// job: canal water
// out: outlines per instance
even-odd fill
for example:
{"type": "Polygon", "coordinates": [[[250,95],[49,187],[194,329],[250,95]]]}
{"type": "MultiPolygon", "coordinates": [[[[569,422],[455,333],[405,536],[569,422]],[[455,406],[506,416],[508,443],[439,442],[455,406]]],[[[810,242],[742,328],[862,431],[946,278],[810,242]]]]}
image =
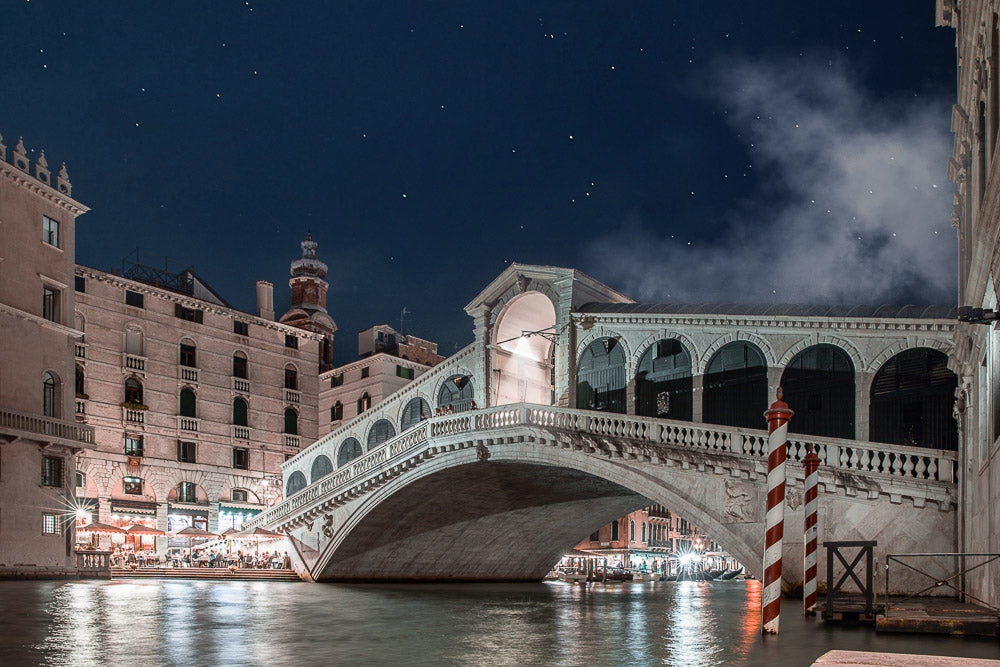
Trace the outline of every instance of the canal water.
{"type": "Polygon", "coordinates": [[[788,600],[782,606],[781,636],[762,638],[759,633],[760,582],[703,582],[571,585],[559,582],[532,584],[330,584],[140,580],[136,581],[0,582],[0,665],[261,665],[408,664],[431,665],[808,665],[828,649],[848,649],[1000,658],[997,640],[878,634],[867,628],[843,628],[801,618],[800,601],[788,600]]]}

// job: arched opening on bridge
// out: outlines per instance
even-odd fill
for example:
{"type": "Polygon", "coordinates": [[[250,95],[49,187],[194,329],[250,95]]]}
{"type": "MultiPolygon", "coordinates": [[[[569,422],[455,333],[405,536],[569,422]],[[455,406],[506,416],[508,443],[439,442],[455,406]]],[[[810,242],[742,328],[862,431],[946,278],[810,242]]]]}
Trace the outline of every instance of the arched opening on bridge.
{"type": "Polygon", "coordinates": [[[474,390],[471,376],[453,375],[443,382],[438,392],[438,407],[446,408],[451,407],[454,412],[461,412],[471,409],[474,397],[474,390]]]}
{"type": "Polygon", "coordinates": [[[766,427],[763,412],[768,408],[767,383],[767,368],[764,355],[755,344],[745,341],[735,341],[724,346],[716,352],[708,363],[704,377],[703,406],[703,419],[705,423],[761,429],[766,427]]]}
{"type": "Polygon", "coordinates": [[[637,368],[635,387],[636,411],[637,415],[689,421],[692,419],[692,367],[690,354],[677,339],[664,339],[650,346],[641,357],[637,368]]]}
{"type": "Polygon", "coordinates": [[[361,456],[363,452],[360,442],[356,438],[350,437],[343,441],[338,450],[337,459],[337,464],[338,468],[348,463],[352,460],[361,456]]]}
{"type": "Polygon", "coordinates": [[[795,433],[851,439],[855,438],[855,375],[853,363],[845,351],[838,347],[828,344],[819,344],[807,348],[798,353],[787,366],[782,376],[783,399],[793,411],[794,415],[789,424],[789,430],[795,433]]]}
{"type": "Polygon", "coordinates": [[[286,485],[286,498],[291,496],[304,488],[307,484],[305,476],[301,471],[294,471],[288,478],[286,485]]]}
{"type": "Polygon", "coordinates": [[[947,368],[947,355],[929,348],[914,348],[895,355],[880,368],[872,382],[870,409],[870,439],[879,442],[951,450],[957,450],[957,424],[953,415],[954,394],[958,382],[955,374],[947,368]]]}
{"type": "Polygon", "coordinates": [[[523,402],[550,405],[554,403],[553,379],[556,317],[554,306],[547,296],[539,292],[530,291],[515,297],[502,309],[493,328],[491,352],[492,386],[492,406],[523,402]]]}
{"type": "Polygon", "coordinates": [[[616,338],[604,337],[591,343],[581,354],[577,369],[577,408],[622,413],[626,413],[626,387],[625,354],[623,347],[616,338]]]}
{"type": "Polygon", "coordinates": [[[310,476],[310,483],[314,483],[333,471],[333,464],[327,456],[320,454],[312,461],[310,476]]]}
{"type": "Polygon", "coordinates": [[[426,400],[421,397],[415,397],[408,402],[404,408],[401,418],[400,427],[401,432],[405,431],[421,421],[430,417],[431,413],[429,405],[426,400]]]}
{"type": "Polygon", "coordinates": [[[367,438],[367,450],[369,451],[378,445],[390,439],[396,435],[395,429],[390,421],[384,418],[376,421],[369,430],[367,438]]]}

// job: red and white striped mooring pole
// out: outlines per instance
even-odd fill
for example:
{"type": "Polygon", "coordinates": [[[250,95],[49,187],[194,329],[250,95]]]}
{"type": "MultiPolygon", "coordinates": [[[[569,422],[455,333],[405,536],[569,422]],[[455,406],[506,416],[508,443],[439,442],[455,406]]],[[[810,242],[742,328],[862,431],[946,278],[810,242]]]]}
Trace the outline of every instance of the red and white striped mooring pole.
{"type": "Polygon", "coordinates": [[[817,491],[818,467],[821,461],[813,448],[812,444],[807,444],[807,453],[803,460],[805,472],[804,539],[804,582],[803,587],[804,615],[814,615],[817,596],[816,582],[817,572],[817,491]]]}
{"type": "Polygon", "coordinates": [[[785,495],[785,469],[788,423],[793,413],[782,400],[783,393],[780,386],[777,391],[777,399],[764,414],[769,427],[768,446],[767,497],[765,527],[764,573],[762,603],[762,634],[777,634],[779,630],[779,616],[781,592],[783,519],[785,495]]]}

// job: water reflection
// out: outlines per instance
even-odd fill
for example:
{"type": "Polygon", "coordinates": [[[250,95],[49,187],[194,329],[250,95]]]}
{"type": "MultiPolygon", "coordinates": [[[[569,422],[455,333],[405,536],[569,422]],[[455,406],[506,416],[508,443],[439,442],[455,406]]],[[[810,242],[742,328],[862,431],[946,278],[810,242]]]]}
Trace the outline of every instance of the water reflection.
{"type": "Polygon", "coordinates": [[[103,582],[0,582],[0,664],[102,665],[133,664],[202,665],[235,664],[245,665],[408,664],[574,665],[583,664],[674,665],[809,664],[829,648],[946,654],[1000,658],[996,641],[905,636],[878,636],[866,629],[846,629],[801,619],[801,602],[790,600],[783,606],[780,637],[760,637],[759,582],[692,582],[635,584],[323,585],[252,582],[152,581],[103,582]]]}

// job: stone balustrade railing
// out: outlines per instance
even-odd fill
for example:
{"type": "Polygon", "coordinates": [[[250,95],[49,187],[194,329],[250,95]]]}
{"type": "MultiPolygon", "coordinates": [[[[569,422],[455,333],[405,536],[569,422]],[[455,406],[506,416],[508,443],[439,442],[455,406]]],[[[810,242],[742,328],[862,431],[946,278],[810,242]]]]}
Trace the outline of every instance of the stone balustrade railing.
{"type": "MultiPolygon", "coordinates": [[[[629,440],[640,443],[748,458],[763,461],[766,457],[767,431],[527,404],[514,404],[432,418],[422,422],[259,515],[247,523],[246,527],[269,525],[288,516],[300,507],[344,489],[363,476],[405,460],[411,450],[430,439],[485,432],[523,425],[629,440]]],[[[835,469],[921,481],[954,482],[958,455],[951,451],[813,436],[791,434],[788,444],[788,461],[800,463],[810,446],[817,452],[822,464],[835,469]]]]}
{"type": "Polygon", "coordinates": [[[53,418],[27,414],[10,410],[0,410],[0,428],[91,444],[95,443],[93,427],[82,425],[75,422],[64,422],[53,418]]]}
{"type": "Polygon", "coordinates": [[[83,551],[75,553],[76,567],[77,569],[88,573],[104,571],[109,571],[110,567],[110,552],[104,551],[83,551]]]}

